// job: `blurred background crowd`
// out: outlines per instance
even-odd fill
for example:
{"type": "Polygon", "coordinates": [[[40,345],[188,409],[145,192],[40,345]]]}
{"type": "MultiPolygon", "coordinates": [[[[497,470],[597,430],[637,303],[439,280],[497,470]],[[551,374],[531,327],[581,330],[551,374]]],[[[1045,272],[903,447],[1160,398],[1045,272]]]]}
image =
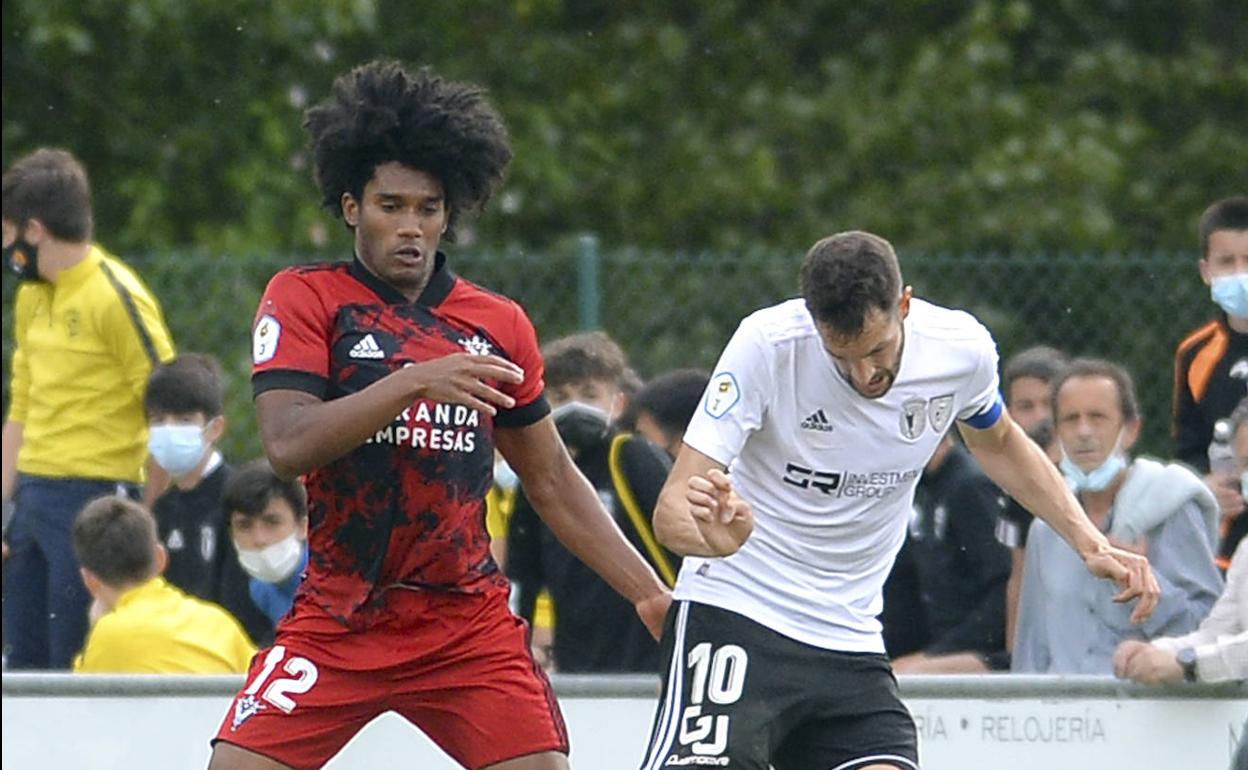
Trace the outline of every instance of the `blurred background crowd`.
{"type": "MultiPolygon", "coordinates": [[[[1248,65],[1241,55],[1247,11],[1229,3],[894,3],[876,8],[798,2],[778,5],[515,2],[488,13],[476,2],[430,11],[378,0],[270,4],[87,0],[75,4],[5,3],[3,152],[6,244],[47,238],[66,248],[30,250],[57,277],[19,303],[15,276],[4,276],[5,539],[4,638],[7,669],[240,672],[289,606],[306,560],[307,500],[299,483],[279,479],[260,457],[249,387],[252,312],[268,277],[289,263],[350,258],[348,234],[317,208],[298,116],[342,67],[382,54],[433,64],[447,76],[484,83],[512,130],[516,159],[503,193],[448,251],[457,272],[524,304],[544,341],[548,391],[563,438],[626,534],[669,583],[680,562],[654,540],[648,515],[716,355],[742,315],[796,293],[792,275],[807,245],[829,232],[860,227],[891,239],[917,295],[974,312],[999,340],[1005,404],[1061,468],[1092,519],[1114,538],[1147,552],[1163,584],[1164,602],[1149,625],[1133,627],[1052,533],[994,488],[952,436],[928,465],[881,619],[898,672],[1116,673],[1145,681],[1242,676],[1248,655],[1232,557],[1243,532],[1248,428],[1248,214],[1242,158],[1248,157],[1248,65]],[[75,179],[82,162],[81,199],[46,210],[35,192],[40,167],[75,179]],[[37,323],[68,290],[110,309],[53,331],[37,323]],[[64,146],[73,157],[32,151],[64,146]]],[[[514,581],[513,607],[532,622],[534,654],[553,671],[653,671],[658,651],[626,605],[552,538],[500,462],[488,516],[495,558],[514,581]]]]}

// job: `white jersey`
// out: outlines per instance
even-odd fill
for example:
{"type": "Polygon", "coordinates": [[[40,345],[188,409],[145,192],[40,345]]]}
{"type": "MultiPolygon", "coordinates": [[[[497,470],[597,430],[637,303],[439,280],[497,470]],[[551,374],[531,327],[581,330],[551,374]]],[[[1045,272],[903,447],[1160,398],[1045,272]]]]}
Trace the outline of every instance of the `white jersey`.
{"type": "Polygon", "coordinates": [[[955,416],[983,429],[1001,416],[996,346],[989,332],[969,314],[913,299],[904,326],[903,352],[895,381],[885,396],[870,400],[857,393],[835,367],[801,298],[758,311],[744,319],[725,349],[683,441],[728,467],[736,491],[754,507],[754,532],[738,552],[725,558],[685,558],[675,590],[675,599],[697,601],[741,613],[785,636],[822,648],[847,651],[885,652],[877,617],[882,607],[882,587],[903,541],[919,476],[955,416]]]}

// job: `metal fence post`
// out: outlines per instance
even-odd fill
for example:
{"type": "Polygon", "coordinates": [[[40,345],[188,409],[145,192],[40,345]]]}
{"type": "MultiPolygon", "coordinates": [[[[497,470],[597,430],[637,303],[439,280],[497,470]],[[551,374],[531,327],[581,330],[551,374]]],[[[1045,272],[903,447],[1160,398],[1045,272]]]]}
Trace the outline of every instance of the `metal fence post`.
{"type": "Polygon", "coordinates": [[[589,234],[584,234],[579,237],[578,250],[578,287],[579,325],[582,330],[592,330],[600,327],[600,305],[601,301],[600,264],[601,259],[596,236],[589,234]]]}

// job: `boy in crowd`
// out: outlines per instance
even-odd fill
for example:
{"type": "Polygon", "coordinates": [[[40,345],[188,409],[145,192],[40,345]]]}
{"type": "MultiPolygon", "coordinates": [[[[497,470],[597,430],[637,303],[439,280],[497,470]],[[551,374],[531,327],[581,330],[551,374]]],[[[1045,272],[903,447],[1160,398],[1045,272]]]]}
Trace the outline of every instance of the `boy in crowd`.
{"type": "Polygon", "coordinates": [[[156,524],[150,513],[139,504],[121,497],[100,497],[87,505],[73,524],[72,539],[84,582],[94,601],[90,612],[92,624],[83,653],[75,662],[75,671],[93,673],[243,673],[256,650],[236,620],[221,608],[186,595],[160,576],[168,561],[166,550],[158,543],[156,524]]]}
{"type": "MultiPolygon", "coordinates": [[[[628,369],[625,357],[617,342],[599,331],[569,336],[549,343],[542,351],[546,364],[547,396],[553,407],[556,426],[578,467],[585,474],[625,535],[670,586],[679,562],[654,539],[649,516],[671,463],[663,451],[642,438],[619,432],[612,424],[625,405],[623,385],[628,369]]],[[[507,573],[517,584],[519,613],[534,622],[534,652],[546,667],[568,672],[657,671],[659,649],[629,605],[560,543],[538,517],[521,489],[515,506],[508,543],[507,573]],[[547,589],[553,602],[553,621],[545,621],[537,600],[540,590],[547,589]],[[553,622],[552,634],[542,627],[545,622],[553,622]]]]}
{"type": "Polygon", "coordinates": [[[245,465],[234,474],[224,489],[223,505],[228,514],[231,537],[242,568],[249,576],[250,597],[274,627],[291,606],[308,560],[307,537],[308,527],[306,490],[298,479],[284,480],[277,477],[267,459],[258,459],[245,465]]]}
{"type": "Polygon", "coordinates": [[[706,372],[696,369],[682,369],[664,373],[644,385],[631,400],[629,410],[637,432],[667,452],[670,457],[675,457],[681,445],[684,433],[693,414],[696,410],[710,377],[706,372]]]}
{"type": "Polygon", "coordinates": [[[215,358],[204,354],[188,353],[156,368],[149,381],[144,401],[149,425],[149,448],[154,462],[167,472],[172,483],[153,504],[160,539],[169,555],[165,578],[173,585],[194,596],[220,604],[239,619],[256,643],[265,643],[271,638],[272,626],[249,597],[248,577],[240,568],[228,531],[228,523],[222,507],[222,493],[233,471],[215,446],[224,434],[226,423],[223,413],[224,391],[221,369],[215,358]]]}

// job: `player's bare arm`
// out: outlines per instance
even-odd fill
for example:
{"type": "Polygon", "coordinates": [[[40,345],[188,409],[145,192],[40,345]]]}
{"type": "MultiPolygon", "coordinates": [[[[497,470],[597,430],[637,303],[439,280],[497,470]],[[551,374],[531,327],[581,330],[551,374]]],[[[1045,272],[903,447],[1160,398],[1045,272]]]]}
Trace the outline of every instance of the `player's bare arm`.
{"type": "Polygon", "coordinates": [[[405,367],[388,375],[355,394],[327,402],[299,390],[274,390],[263,393],[256,399],[259,428],[265,451],[276,472],[283,477],[293,477],[324,465],[347,454],[389,423],[417,399],[459,404],[493,415],[498,409],[514,407],[514,400],[489,383],[521,383],[523,375],[519,367],[503,358],[460,353],[405,367]]]}
{"type": "Polygon", "coordinates": [[[686,445],[682,446],[657,502],[654,518],[655,533],[662,544],[674,552],[683,555],[715,557],[730,555],[738,550],[752,532],[754,519],[750,505],[734,492],[725,467],[710,457],[686,445]]]}
{"type": "Polygon", "coordinates": [[[990,478],[1024,506],[1047,523],[1077,551],[1092,574],[1114,581],[1122,590],[1113,598],[1117,602],[1139,599],[1131,617],[1133,623],[1141,623],[1151,615],[1160,597],[1160,588],[1145,557],[1114,546],[1089,520],[1052,463],[1005,412],[991,427],[980,430],[959,422],[959,428],[967,446],[990,478]]]}
{"type": "Polygon", "coordinates": [[[664,617],[671,602],[670,592],[649,565],[630,544],[605,508],[593,487],[574,464],[557,432],[553,419],[549,416],[531,425],[517,428],[497,428],[496,445],[521,480],[526,495],[547,526],[568,549],[599,575],[615,590],[634,604],[639,615],[656,640],[660,635],[664,617]]]}

